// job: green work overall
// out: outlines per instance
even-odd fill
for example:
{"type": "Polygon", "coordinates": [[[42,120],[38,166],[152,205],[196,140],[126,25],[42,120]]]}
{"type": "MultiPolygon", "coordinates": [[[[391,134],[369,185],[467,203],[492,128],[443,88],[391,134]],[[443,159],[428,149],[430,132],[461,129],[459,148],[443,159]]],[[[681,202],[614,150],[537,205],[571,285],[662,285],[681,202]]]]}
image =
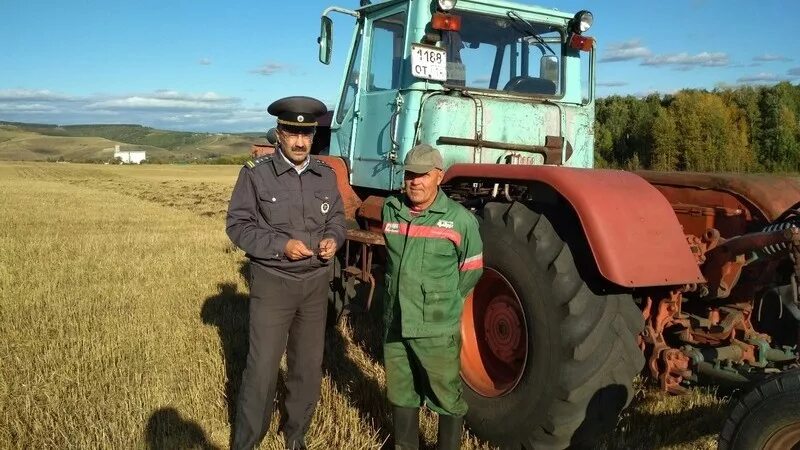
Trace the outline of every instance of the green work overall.
{"type": "Polygon", "coordinates": [[[415,408],[427,403],[430,409],[442,415],[463,416],[468,408],[463,398],[460,377],[460,322],[464,300],[480,278],[483,266],[481,241],[477,221],[474,215],[439,190],[434,204],[414,217],[401,197],[393,196],[386,200],[382,214],[387,253],[384,305],[384,353],[387,382],[387,397],[393,406],[415,408]]]}

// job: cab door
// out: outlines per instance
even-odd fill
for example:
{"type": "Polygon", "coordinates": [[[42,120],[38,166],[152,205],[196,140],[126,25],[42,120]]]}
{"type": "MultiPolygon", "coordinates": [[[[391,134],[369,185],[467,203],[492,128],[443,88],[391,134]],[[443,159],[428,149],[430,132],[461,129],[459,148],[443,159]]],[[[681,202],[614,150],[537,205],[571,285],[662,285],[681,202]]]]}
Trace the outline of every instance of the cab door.
{"type": "Polygon", "coordinates": [[[400,88],[405,45],[407,14],[406,4],[399,4],[379,11],[365,19],[361,72],[357,75],[360,92],[356,99],[357,102],[351,160],[352,175],[351,179],[352,185],[382,189],[391,189],[393,167],[389,157],[392,147],[390,132],[390,123],[397,108],[397,99],[400,88]]]}
{"type": "Polygon", "coordinates": [[[332,118],[331,125],[330,154],[336,156],[342,156],[352,168],[352,149],[355,142],[354,137],[356,125],[358,98],[360,94],[359,78],[358,74],[361,72],[363,39],[363,21],[358,21],[355,31],[348,60],[348,65],[342,83],[339,100],[335,108],[335,113],[332,118]]]}

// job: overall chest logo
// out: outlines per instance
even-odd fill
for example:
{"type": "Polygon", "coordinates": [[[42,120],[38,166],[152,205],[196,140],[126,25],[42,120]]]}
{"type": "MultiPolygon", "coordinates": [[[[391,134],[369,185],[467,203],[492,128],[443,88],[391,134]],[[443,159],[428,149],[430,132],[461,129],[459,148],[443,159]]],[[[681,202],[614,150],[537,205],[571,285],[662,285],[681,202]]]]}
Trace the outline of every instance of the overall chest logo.
{"type": "Polygon", "coordinates": [[[399,223],[386,223],[384,230],[385,233],[399,233],[400,229],[399,223]]]}
{"type": "Polygon", "coordinates": [[[442,228],[452,229],[454,227],[454,223],[453,221],[445,220],[438,220],[436,226],[442,228]]]}
{"type": "Polygon", "coordinates": [[[326,214],[328,213],[330,208],[330,204],[327,202],[323,202],[320,207],[321,212],[322,214],[326,214]]]}

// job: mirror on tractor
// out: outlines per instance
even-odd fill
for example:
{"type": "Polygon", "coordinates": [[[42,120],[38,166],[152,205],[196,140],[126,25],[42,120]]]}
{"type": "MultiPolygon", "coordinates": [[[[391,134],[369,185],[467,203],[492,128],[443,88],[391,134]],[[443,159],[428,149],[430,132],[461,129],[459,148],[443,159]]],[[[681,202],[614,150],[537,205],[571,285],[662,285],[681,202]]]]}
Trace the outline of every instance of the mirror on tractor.
{"type": "Polygon", "coordinates": [[[320,35],[318,39],[319,46],[319,60],[324,64],[328,65],[330,61],[332,46],[332,20],[326,16],[321,16],[321,26],[320,35]]]}
{"type": "Polygon", "coordinates": [[[543,55],[540,60],[540,77],[551,81],[557,85],[558,85],[558,80],[559,64],[558,57],[554,55],[543,55]]]}

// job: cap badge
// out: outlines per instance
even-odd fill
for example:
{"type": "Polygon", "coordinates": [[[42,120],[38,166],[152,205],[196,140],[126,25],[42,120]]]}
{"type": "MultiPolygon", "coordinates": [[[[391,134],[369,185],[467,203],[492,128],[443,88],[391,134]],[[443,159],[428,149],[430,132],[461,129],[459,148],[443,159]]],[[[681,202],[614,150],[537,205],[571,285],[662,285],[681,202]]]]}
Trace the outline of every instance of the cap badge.
{"type": "Polygon", "coordinates": [[[301,123],[304,122],[304,116],[300,115],[297,116],[297,121],[301,123]]]}

